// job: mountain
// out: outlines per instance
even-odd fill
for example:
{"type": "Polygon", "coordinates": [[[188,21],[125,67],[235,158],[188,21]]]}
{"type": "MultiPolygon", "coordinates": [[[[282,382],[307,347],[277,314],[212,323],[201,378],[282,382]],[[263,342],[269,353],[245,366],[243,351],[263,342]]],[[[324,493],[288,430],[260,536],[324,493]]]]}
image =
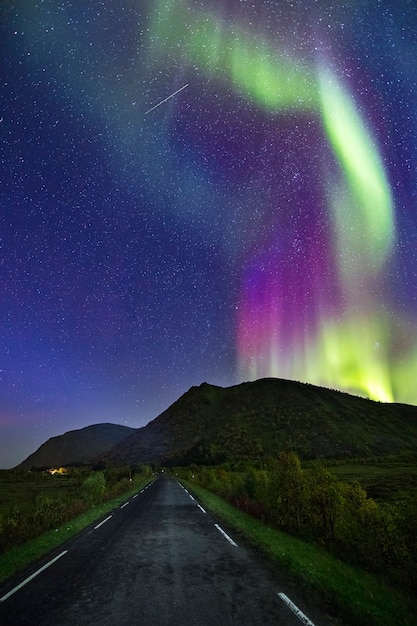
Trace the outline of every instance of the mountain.
{"type": "Polygon", "coordinates": [[[99,461],[110,464],[141,463],[151,462],[168,464],[213,463],[243,459],[254,459],[275,456],[282,450],[295,450],[302,458],[363,456],[389,454],[405,451],[417,451],[417,406],[380,403],[341,392],[298,382],[279,379],[262,379],[226,388],[222,388],[205,383],[188,391],[160,415],[144,427],[137,430],[110,450],[99,457],[99,461]]]}
{"type": "Polygon", "coordinates": [[[53,468],[78,463],[84,463],[113,447],[135,431],[134,428],[108,423],[91,425],[78,430],[69,431],[62,435],[51,438],[43,444],[32,454],[14,469],[25,470],[35,467],[42,467],[53,468]]]}

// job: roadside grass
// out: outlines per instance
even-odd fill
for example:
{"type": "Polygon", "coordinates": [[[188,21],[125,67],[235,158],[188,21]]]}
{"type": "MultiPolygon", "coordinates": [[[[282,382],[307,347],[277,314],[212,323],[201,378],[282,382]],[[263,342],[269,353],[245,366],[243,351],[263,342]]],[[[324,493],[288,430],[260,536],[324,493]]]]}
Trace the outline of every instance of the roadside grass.
{"type": "Polygon", "coordinates": [[[180,479],[200,500],[207,509],[220,518],[257,548],[270,560],[293,578],[309,589],[319,592],[321,597],[328,602],[352,623],[365,626],[412,626],[416,625],[417,603],[386,584],[381,578],[342,562],[318,546],[301,540],[271,528],[245,513],[240,511],[217,496],[192,482],[180,479]]]}
{"type": "Polygon", "coordinates": [[[133,495],[153,480],[150,478],[146,478],[141,481],[136,483],[135,486],[114,498],[101,504],[95,506],[57,528],[49,531],[29,541],[23,545],[13,548],[0,556],[0,583],[26,567],[36,560],[40,558],[51,550],[66,542],[89,525],[98,520],[108,512],[133,495]]]}

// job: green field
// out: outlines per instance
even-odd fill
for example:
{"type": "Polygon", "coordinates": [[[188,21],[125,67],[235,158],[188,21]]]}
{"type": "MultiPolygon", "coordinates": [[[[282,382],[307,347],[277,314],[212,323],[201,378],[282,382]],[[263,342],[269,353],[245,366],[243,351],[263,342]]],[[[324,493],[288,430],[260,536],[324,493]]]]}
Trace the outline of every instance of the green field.
{"type": "MultiPolygon", "coordinates": [[[[5,514],[9,511],[11,507],[18,507],[24,511],[28,511],[33,505],[36,499],[40,494],[44,494],[51,498],[58,499],[64,497],[70,497],[76,493],[80,487],[83,475],[80,471],[78,474],[62,475],[51,475],[39,472],[17,472],[4,470],[0,472],[0,515],[5,514]]],[[[84,473],[84,477],[88,474],[84,473]]]]}
{"type": "Polygon", "coordinates": [[[332,465],[330,461],[327,465],[332,472],[336,474],[339,479],[344,480],[358,480],[369,496],[379,502],[396,503],[400,504],[406,501],[417,499],[417,462],[391,461],[385,461],[383,460],[379,463],[361,463],[361,461],[332,465]]]}

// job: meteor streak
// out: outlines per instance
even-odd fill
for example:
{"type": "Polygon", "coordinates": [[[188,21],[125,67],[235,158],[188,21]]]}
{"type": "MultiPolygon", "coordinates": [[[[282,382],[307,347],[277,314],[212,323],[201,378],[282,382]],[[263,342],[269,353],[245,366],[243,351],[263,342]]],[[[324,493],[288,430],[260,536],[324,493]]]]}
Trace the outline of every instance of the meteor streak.
{"type": "Polygon", "coordinates": [[[149,113],[161,105],[187,87],[188,87],[188,84],[185,84],[184,86],[179,89],[157,104],[144,113],[146,114],[145,115],[149,113]]]}

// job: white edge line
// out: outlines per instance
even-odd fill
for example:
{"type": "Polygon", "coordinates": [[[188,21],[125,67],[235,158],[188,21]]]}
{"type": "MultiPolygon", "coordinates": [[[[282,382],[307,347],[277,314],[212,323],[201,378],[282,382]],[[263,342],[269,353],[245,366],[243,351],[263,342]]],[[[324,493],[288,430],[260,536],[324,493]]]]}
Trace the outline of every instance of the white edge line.
{"type": "Polygon", "coordinates": [[[111,519],[112,515],[109,515],[108,517],[103,520],[97,525],[93,528],[95,529],[98,529],[100,527],[110,519],[111,519]]]}
{"type": "Polygon", "coordinates": [[[237,545],[227,534],[218,524],[214,524],[214,525],[217,529],[233,546],[238,547],[237,545]]]}
{"type": "Polygon", "coordinates": [[[133,499],[138,497],[138,494],[135,494],[133,497],[133,499]]]}
{"type": "Polygon", "coordinates": [[[126,502],[122,505],[120,507],[121,510],[123,508],[129,504],[129,501],[126,502]]]}
{"type": "Polygon", "coordinates": [[[195,500],[193,496],[190,494],[188,494],[190,498],[194,501],[195,500]]]}
{"type": "Polygon", "coordinates": [[[206,512],[204,508],[199,504],[197,505],[201,510],[202,512],[206,514],[206,512]]]}
{"type": "Polygon", "coordinates": [[[28,583],[38,575],[54,563],[63,556],[68,553],[68,550],[65,550],[58,555],[50,561],[40,568],[14,588],[6,594],[0,598],[0,602],[4,602],[6,600],[12,595],[28,583]]]}
{"type": "Polygon", "coordinates": [[[278,595],[288,606],[299,619],[303,623],[307,626],[315,626],[313,622],[290,600],[284,593],[280,592],[278,595]]]}

